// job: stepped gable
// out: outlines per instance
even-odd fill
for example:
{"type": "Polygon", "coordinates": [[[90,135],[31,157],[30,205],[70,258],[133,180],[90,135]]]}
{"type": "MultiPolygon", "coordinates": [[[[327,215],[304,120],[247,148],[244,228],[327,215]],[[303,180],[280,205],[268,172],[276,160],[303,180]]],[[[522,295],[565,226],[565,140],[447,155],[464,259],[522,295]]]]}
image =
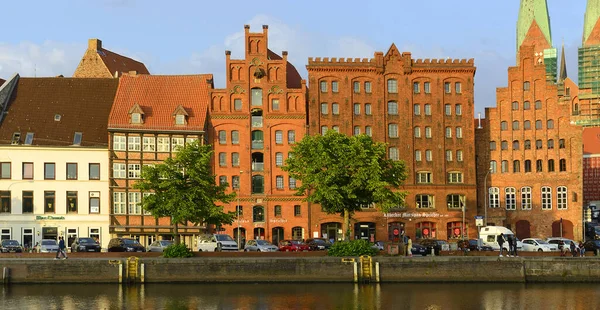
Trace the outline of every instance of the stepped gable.
{"type": "Polygon", "coordinates": [[[76,77],[120,77],[124,73],[131,72],[135,72],[138,74],[150,74],[148,70],[144,64],[131,58],[115,53],[102,47],[102,41],[98,39],[88,39],[88,47],[73,76],[76,77]]]}

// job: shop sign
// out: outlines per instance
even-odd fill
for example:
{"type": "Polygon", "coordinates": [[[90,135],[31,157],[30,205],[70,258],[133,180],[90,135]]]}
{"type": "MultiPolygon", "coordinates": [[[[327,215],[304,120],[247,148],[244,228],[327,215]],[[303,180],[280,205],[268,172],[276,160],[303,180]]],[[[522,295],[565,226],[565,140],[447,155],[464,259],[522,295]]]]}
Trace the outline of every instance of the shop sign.
{"type": "Polygon", "coordinates": [[[279,218],[275,218],[277,219],[270,219],[269,222],[272,223],[286,223],[288,222],[287,219],[279,218]]]}
{"type": "Polygon", "coordinates": [[[36,220],[65,220],[65,217],[63,216],[36,216],[36,220]]]}
{"type": "Polygon", "coordinates": [[[240,219],[235,222],[242,224],[240,223],[249,223],[250,221],[246,219],[240,219]]]}
{"type": "Polygon", "coordinates": [[[392,213],[384,213],[384,217],[387,218],[445,218],[450,217],[446,214],[442,214],[435,212],[394,212],[392,213]]]}

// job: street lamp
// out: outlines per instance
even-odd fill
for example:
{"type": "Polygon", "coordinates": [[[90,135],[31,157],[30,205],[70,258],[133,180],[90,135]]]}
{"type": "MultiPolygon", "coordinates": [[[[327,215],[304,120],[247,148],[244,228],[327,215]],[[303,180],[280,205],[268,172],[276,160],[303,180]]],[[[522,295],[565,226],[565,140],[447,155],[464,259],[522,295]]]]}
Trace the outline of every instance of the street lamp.
{"type": "Polygon", "coordinates": [[[239,217],[240,207],[240,203],[241,183],[241,176],[243,172],[241,169],[239,173],[238,183],[238,187],[237,204],[236,210],[237,216],[237,235],[238,251],[241,247],[240,238],[240,221],[239,217]]]}
{"type": "Polygon", "coordinates": [[[487,182],[488,175],[492,172],[492,167],[489,167],[484,179],[484,226],[487,226],[487,199],[488,195],[487,182]]]}

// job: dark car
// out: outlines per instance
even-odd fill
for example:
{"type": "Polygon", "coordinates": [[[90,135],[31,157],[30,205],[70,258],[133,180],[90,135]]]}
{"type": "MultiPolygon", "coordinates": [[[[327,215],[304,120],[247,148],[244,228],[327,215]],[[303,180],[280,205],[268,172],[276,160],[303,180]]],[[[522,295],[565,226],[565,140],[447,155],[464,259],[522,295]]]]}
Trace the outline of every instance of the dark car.
{"type": "Polygon", "coordinates": [[[411,253],[414,255],[420,255],[425,256],[429,253],[427,253],[427,248],[417,243],[413,243],[411,249],[411,253]]]}
{"type": "Polygon", "coordinates": [[[584,247],[586,251],[589,251],[597,255],[600,253],[600,240],[591,240],[584,243],[584,247]]]}
{"type": "Polygon", "coordinates": [[[448,245],[448,242],[444,240],[430,239],[422,239],[417,241],[417,243],[426,248],[428,254],[431,254],[431,250],[433,249],[435,253],[435,255],[439,255],[443,245],[448,245]]]}
{"type": "Polygon", "coordinates": [[[0,252],[2,253],[17,252],[21,253],[23,250],[18,241],[14,240],[8,240],[4,239],[0,244],[0,252]]]}
{"type": "Polygon", "coordinates": [[[469,251],[493,251],[493,249],[491,246],[483,245],[484,244],[478,245],[477,239],[470,239],[468,240],[459,240],[457,244],[459,249],[460,250],[461,250],[466,246],[469,251]]]}
{"type": "Polygon", "coordinates": [[[101,247],[95,239],[91,238],[76,238],[72,244],[71,245],[71,252],[99,252],[101,251],[101,247]]]}
{"type": "Polygon", "coordinates": [[[321,238],[315,238],[313,239],[308,239],[307,238],[306,243],[309,247],[311,251],[324,250],[328,250],[331,246],[332,245],[328,240],[321,238]]]}
{"type": "Polygon", "coordinates": [[[114,238],[110,240],[108,247],[108,252],[146,252],[146,250],[137,240],[129,238],[114,238]]]}

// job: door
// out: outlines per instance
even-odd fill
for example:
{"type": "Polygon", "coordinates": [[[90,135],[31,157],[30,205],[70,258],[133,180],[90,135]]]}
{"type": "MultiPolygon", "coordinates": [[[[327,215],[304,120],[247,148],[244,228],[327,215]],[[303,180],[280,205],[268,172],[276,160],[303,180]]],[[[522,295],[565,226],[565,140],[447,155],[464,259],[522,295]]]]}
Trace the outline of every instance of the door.
{"type": "Polygon", "coordinates": [[[275,246],[279,246],[279,241],[283,240],[284,238],[284,228],[282,227],[274,227],[272,230],[272,242],[275,246]]]}
{"type": "Polygon", "coordinates": [[[67,228],[66,231],[66,237],[67,235],[65,242],[66,242],[65,246],[68,248],[71,247],[71,246],[77,237],[78,235],[78,229],[76,228],[67,228]]]}
{"type": "Polygon", "coordinates": [[[23,228],[22,235],[22,246],[27,249],[31,249],[33,246],[33,240],[34,232],[33,234],[34,229],[32,228],[23,228]]]}
{"type": "Polygon", "coordinates": [[[264,240],[265,238],[265,229],[260,227],[258,227],[254,229],[254,239],[259,240],[264,240]]]}
{"type": "Polygon", "coordinates": [[[516,235],[519,240],[520,240],[527,238],[531,238],[530,227],[530,225],[529,221],[525,220],[520,220],[516,222],[516,235]]]}
{"type": "Polygon", "coordinates": [[[342,238],[342,234],[338,233],[341,229],[341,223],[333,222],[329,222],[331,223],[325,223],[321,224],[321,230],[322,236],[327,235],[327,238],[331,241],[335,242],[336,241],[340,241],[342,238]]]}

